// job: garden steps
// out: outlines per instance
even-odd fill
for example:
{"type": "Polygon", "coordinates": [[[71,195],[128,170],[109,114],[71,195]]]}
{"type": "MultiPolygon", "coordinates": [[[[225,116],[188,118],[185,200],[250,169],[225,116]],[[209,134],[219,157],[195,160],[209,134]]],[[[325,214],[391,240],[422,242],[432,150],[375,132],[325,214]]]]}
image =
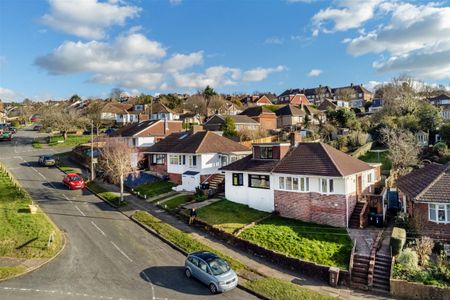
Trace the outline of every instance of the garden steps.
{"type": "Polygon", "coordinates": [[[369,260],[369,256],[361,254],[355,253],[353,260],[353,264],[351,277],[352,285],[353,286],[357,288],[367,289],[368,277],[369,260]]]}
{"type": "Polygon", "coordinates": [[[354,228],[356,229],[361,228],[360,219],[360,214],[364,208],[365,202],[357,202],[357,203],[352,214],[350,218],[349,225],[350,228],[354,228]]]}
{"type": "Polygon", "coordinates": [[[388,256],[380,254],[376,254],[374,271],[373,278],[373,290],[380,292],[389,292],[390,288],[391,261],[391,258],[388,256]]]}

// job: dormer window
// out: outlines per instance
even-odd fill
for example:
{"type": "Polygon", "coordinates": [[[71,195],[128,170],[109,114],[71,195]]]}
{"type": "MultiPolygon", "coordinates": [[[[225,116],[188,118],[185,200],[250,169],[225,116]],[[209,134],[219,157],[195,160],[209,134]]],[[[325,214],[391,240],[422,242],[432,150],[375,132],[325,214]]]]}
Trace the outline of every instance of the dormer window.
{"type": "Polygon", "coordinates": [[[260,147],[260,158],[263,159],[273,159],[273,148],[271,147],[260,147]]]}

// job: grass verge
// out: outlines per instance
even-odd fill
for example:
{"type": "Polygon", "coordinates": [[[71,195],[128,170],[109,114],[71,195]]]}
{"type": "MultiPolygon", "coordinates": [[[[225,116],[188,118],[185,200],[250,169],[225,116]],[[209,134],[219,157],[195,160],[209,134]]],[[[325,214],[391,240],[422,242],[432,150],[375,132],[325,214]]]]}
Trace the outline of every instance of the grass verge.
{"type": "Polygon", "coordinates": [[[188,195],[181,195],[168,200],[161,204],[162,206],[163,207],[168,210],[173,210],[177,208],[179,206],[183,204],[192,200],[192,196],[188,195]]]}
{"type": "Polygon", "coordinates": [[[256,210],[245,205],[236,203],[226,200],[222,200],[201,208],[197,211],[198,215],[198,218],[229,233],[232,233],[250,223],[269,215],[269,213],[256,210]]]}
{"type": "Polygon", "coordinates": [[[336,266],[344,270],[348,269],[348,264],[352,247],[351,241],[345,229],[328,226],[302,222],[297,220],[289,219],[276,216],[272,216],[255,225],[245,230],[241,233],[239,237],[245,239],[265,248],[293,257],[324,265],[332,266],[336,266]]]}
{"type": "Polygon", "coordinates": [[[94,182],[91,181],[87,183],[87,185],[93,192],[102,197],[113,204],[120,207],[124,206],[128,204],[126,200],[120,202],[120,196],[119,194],[115,192],[111,192],[98,185],[94,182]]]}
{"type": "Polygon", "coordinates": [[[172,187],[175,185],[172,182],[168,181],[160,181],[156,182],[147,184],[144,184],[136,188],[135,187],[135,191],[140,193],[142,195],[146,195],[148,199],[149,198],[152,197],[172,191],[172,187]]]}
{"type": "Polygon", "coordinates": [[[388,153],[387,151],[379,153],[369,151],[365,154],[364,155],[359,157],[360,160],[370,163],[382,163],[382,170],[389,171],[391,168],[391,161],[387,158],[388,153]]]}
{"type": "Polygon", "coordinates": [[[274,278],[265,278],[252,281],[246,281],[244,284],[245,287],[257,292],[262,295],[270,299],[277,300],[292,299],[301,300],[314,299],[321,300],[336,299],[336,298],[313,291],[287,281],[274,278]]]}
{"type": "MultiPolygon", "coordinates": [[[[179,247],[188,253],[196,251],[209,251],[218,255],[227,261],[233,269],[238,273],[247,271],[254,272],[237,260],[225,255],[218,251],[202,243],[189,234],[181,231],[143,211],[138,211],[132,216],[137,220],[153,229],[161,236],[179,247]]],[[[267,277],[263,277],[259,274],[254,278],[259,278],[251,281],[246,280],[243,285],[254,292],[271,299],[295,300],[300,299],[317,299],[321,300],[336,299],[311,290],[310,290],[283,280],[267,277]]]]}
{"type": "Polygon", "coordinates": [[[38,141],[37,140],[33,140],[32,143],[32,147],[37,149],[41,149],[42,148],[42,144],[38,141]]]}
{"type": "Polygon", "coordinates": [[[52,147],[56,147],[69,146],[73,147],[78,145],[81,144],[86,143],[90,141],[91,137],[90,135],[68,135],[67,140],[66,138],[65,142],[63,136],[59,135],[58,136],[54,136],[50,137],[48,145],[52,147]]]}
{"type": "MultiPolygon", "coordinates": [[[[0,257],[25,258],[25,259],[40,258],[50,258],[57,254],[62,245],[62,236],[60,231],[42,210],[38,209],[37,214],[31,214],[29,210],[29,205],[33,203],[29,194],[15,184],[4,170],[0,170],[0,257]],[[54,234],[54,241],[48,247],[48,242],[50,234],[54,234]]],[[[9,277],[22,271],[15,267],[7,267],[3,266],[0,271],[0,278],[9,277]]]]}
{"type": "Polygon", "coordinates": [[[0,267],[0,279],[4,279],[12,277],[25,272],[26,270],[24,267],[20,266],[14,266],[12,267],[0,267]]]}

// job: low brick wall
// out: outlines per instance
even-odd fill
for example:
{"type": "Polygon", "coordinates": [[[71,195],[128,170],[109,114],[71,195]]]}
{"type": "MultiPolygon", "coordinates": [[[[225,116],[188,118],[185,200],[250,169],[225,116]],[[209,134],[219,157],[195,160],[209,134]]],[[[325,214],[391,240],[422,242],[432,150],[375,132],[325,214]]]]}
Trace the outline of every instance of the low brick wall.
{"type": "MultiPolygon", "coordinates": [[[[300,273],[327,283],[329,282],[329,266],[325,266],[295,258],[290,257],[264,248],[216,228],[198,219],[196,224],[201,226],[212,235],[221,240],[241,250],[256,256],[262,257],[266,260],[287,269],[300,273]]],[[[339,284],[349,286],[350,280],[349,272],[345,270],[341,270],[339,276],[339,284]]]]}
{"type": "Polygon", "coordinates": [[[397,279],[390,279],[390,292],[392,296],[398,298],[402,299],[419,300],[446,300],[450,299],[450,288],[441,288],[433,286],[426,285],[419,283],[415,283],[397,279]]]}

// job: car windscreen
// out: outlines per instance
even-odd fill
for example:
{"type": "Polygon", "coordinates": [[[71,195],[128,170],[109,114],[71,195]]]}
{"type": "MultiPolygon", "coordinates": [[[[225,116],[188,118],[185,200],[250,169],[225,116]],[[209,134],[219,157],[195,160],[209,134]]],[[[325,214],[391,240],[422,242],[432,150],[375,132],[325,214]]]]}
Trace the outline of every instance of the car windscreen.
{"type": "Polygon", "coordinates": [[[44,158],[42,159],[47,160],[53,160],[53,157],[49,156],[44,156],[44,158]]]}
{"type": "Polygon", "coordinates": [[[77,181],[81,180],[81,177],[77,176],[71,176],[70,179],[72,181],[77,181]]]}
{"type": "Polygon", "coordinates": [[[230,269],[229,265],[223,260],[219,258],[213,258],[207,261],[210,267],[213,274],[214,275],[220,275],[229,271],[230,269]]]}

